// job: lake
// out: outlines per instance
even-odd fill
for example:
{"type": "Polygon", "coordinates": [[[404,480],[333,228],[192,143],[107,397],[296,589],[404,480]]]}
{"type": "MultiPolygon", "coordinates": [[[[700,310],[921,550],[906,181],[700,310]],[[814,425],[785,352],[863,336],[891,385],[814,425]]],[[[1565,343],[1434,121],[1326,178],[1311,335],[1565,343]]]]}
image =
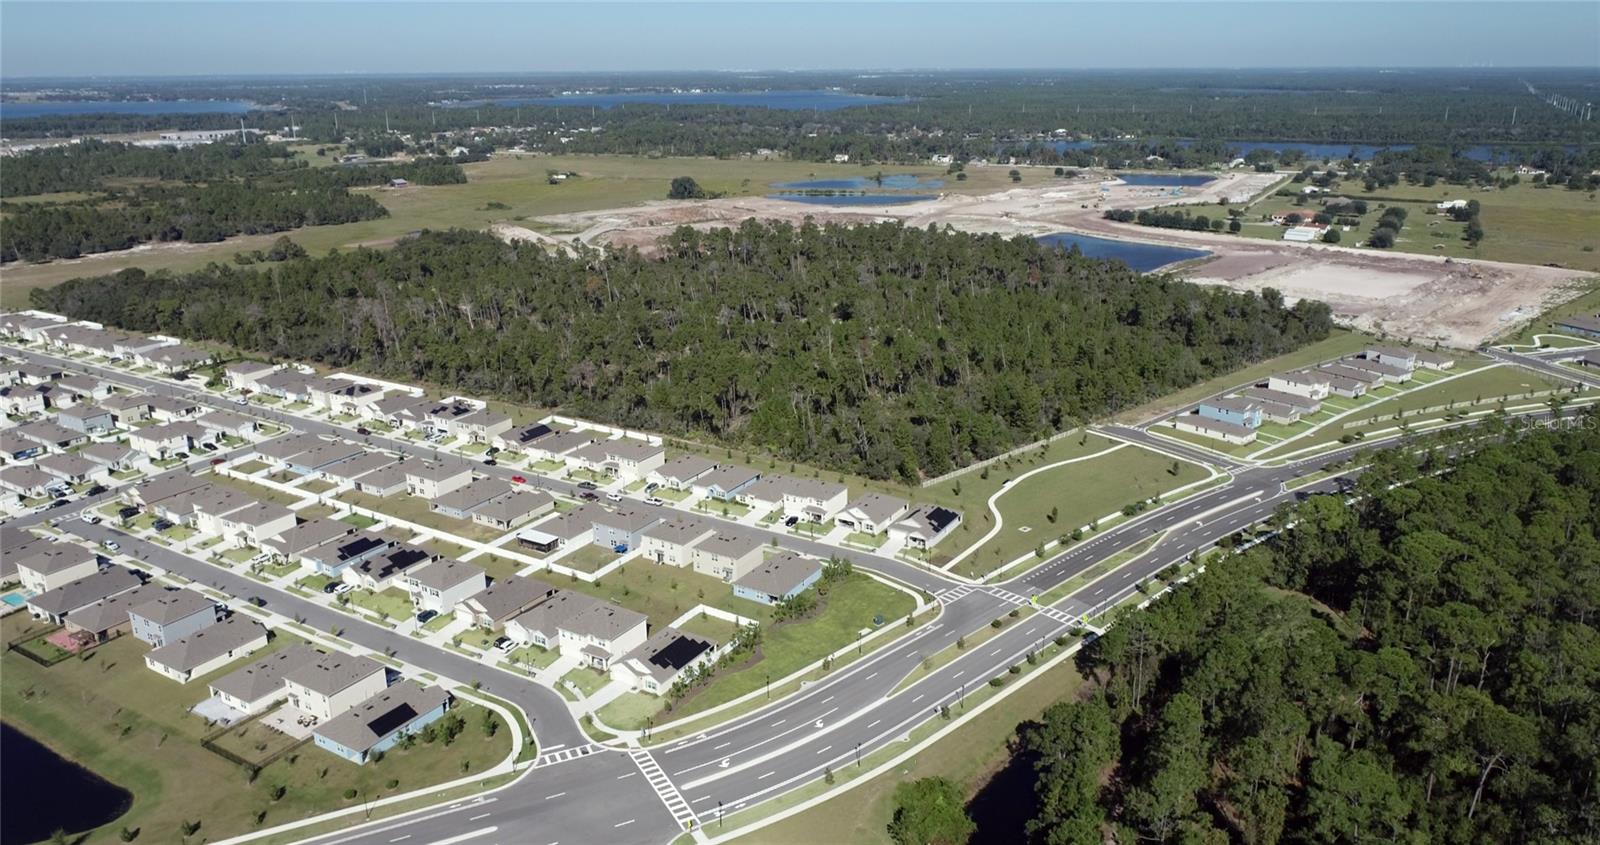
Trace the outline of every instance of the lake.
{"type": "Polygon", "coordinates": [[[935,189],[944,186],[944,180],[931,178],[925,179],[913,174],[895,174],[884,176],[880,183],[871,177],[855,177],[811,180],[777,183],[771,186],[776,189],[787,191],[826,190],[858,190],[887,189],[898,190],[935,189]]]}
{"type": "Polygon", "coordinates": [[[179,100],[175,101],[79,101],[11,102],[0,103],[0,116],[7,119],[92,114],[157,115],[172,114],[242,114],[254,108],[254,103],[243,101],[179,100]]]}
{"type": "Polygon", "coordinates": [[[0,804],[8,809],[0,816],[0,845],[18,845],[47,839],[59,828],[70,834],[89,830],[115,820],[129,809],[132,798],[130,793],[66,759],[7,723],[0,723],[0,804]]]}
{"type": "Polygon", "coordinates": [[[1196,174],[1125,173],[1113,173],[1115,177],[1133,186],[1162,187],[1196,187],[1214,181],[1214,177],[1196,174]]]}
{"type": "Polygon", "coordinates": [[[1203,250],[1126,241],[1069,233],[1057,233],[1037,238],[1043,243],[1069,250],[1075,245],[1085,257],[1121,261],[1137,272],[1148,272],[1174,263],[1205,257],[1211,254],[1203,250]]]}
{"type": "Polygon", "coordinates": [[[725,105],[743,107],[760,107],[785,110],[835,110],[857,106],[897,104],[911,102],[910,98],[858,94],[842,91],[820,90],[778,90],[769,91],[626,92],[616,93],[572,94],[550,97],[509,98],[487,100],[462,101],[448,104],[454,107],[472,107],[481,105],[512,106],[587,106],[605,109],[632,103],[660,105],[725,105]]]}
{"type": "Polygon", "coordinates": [[[769,198],[787,201],[830,206],[870,206],[904,204],[938,199],[936,195],[914,194],[872,194],[850,193],[826,194],[778,193],[769,195],[769,198]]]}

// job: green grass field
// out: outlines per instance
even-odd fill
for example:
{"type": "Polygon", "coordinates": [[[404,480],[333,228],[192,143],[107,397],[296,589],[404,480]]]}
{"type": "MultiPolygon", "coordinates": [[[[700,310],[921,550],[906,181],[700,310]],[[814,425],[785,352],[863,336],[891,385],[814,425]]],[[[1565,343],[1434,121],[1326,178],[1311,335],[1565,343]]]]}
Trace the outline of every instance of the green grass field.
{"type": "MultiPolygon", "coordinates": [[[[266,767],[252,783],[243,769],[202,748],[199,740],[212,731],[186,709],[207,696],[207,682],[269,652],[263,651],[183,686],[145,668],[142,657],[148,647],[129,635],[95,649],[88,660],[71,659],[47,669],[11,653],[0,659],[6,683],[0,686],[0,706],[8,723],[134,794],[129,812],[80,840],[90,845],[120,842],[117,833],[123,826],[140,829],[139,842],[178,842],[180,821],[201,821],[201,838],[217,841],[255,829],[256,814],[265,810],[264,825],[270,826],[348,806],[343,791],[356,788],[364,798],[376,798],[460,777],[463,763],[478,772],[500,761],[510,750],[510,731],[502,730],[489,739],[479,727],[482,718],[477,707],[457,705],[468,727],[451,747],[419,744],[411,751],[392,750],[382,761],[360,767],[309,745],[266,767]],[[278,784],[286,787],[284,798],[273,802],[269,793],[278,784]]],[[[14,614],[0,623],[8,640],[22,634],[32,620],[14,614]]],[[[277,649],[299,640],[281,633],[267,648],[277,649]]]]}

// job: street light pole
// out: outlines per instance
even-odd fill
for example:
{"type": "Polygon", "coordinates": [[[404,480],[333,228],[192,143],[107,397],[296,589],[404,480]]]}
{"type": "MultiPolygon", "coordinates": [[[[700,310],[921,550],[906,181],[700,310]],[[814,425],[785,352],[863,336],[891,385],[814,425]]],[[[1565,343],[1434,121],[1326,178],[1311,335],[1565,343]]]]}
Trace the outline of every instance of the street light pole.
{"type": "Polygon", "coordinates": [[[861,764],[860,753],[860,749],[861,743],[857,742],[855,745],[855,752],[856,764],[859,768],[861,764]]]}
{"type": "Polygon", "coordinates": [[[766,699],[770,700],[770,673],[765,675],[765,687],[766,693],[765,695],[766,699]]]}

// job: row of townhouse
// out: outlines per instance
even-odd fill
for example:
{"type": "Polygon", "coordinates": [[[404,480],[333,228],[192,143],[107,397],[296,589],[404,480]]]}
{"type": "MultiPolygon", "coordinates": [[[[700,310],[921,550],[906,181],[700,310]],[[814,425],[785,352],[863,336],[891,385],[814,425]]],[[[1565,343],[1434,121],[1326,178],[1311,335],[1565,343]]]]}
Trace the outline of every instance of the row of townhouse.
{"type": "Polygon", "coordinates": [[[84,323],[62,323],[8,314],[0,326],[8,335],[73,353],[98,355],[147,367],[166,374],[184,373],[215,360],[215,354],[165,337],[144,337],[108,330],[96,324],[84,323]]]}
{"type": "Polygon", "coordinates": [[[295,527],[298,518],[287,507],[261,501],[240,490],[215,484],[188,474],[178,474],[145,480],[124,490],[121,497],[126,501],[172,523],[192,526],[199,532],[217,536],[235,547],[262,547],[269,540],[295,527]]]}
{"type": "Polygon", "coordinates": [[[1445,354],[1394,347],[1372,346],[1360,353],[1315,367],[1270,375],[1267,380],[1225,395],[1204,400],[1189,412],[1172,418],[1176,428],[1238,445],[1255,442],[1257,430],[1264,421],[1289,425],[1321,411],[1323,401],[1331,396],[1358,398],[1379,386],[1408,383],[1417,369],[1444,371],[1454,367],[1455,359],[1445,354]]]}

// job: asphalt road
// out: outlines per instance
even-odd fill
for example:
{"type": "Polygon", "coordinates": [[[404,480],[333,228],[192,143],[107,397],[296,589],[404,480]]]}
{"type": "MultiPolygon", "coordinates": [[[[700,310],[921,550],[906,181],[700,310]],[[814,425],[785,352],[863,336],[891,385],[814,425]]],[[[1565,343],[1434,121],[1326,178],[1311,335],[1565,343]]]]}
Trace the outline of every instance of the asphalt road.
{"type": "MultiPolygon", "coordinates": [[[[1231,482],[1123,523],[1066,549],[1028,572],[994,587],[964,587],[959,580],[871,554],[847,553],[857,564],[947,598],[940,618],[796,693],[705,733],[650,749],[650,755],[698,817],[699,825],[714,830],[720,814],[767,800],[812,780],[827,766],[839,771],[871,751],[900,743],[911,728],[938,716],[941,705],[959,712],[966,693],[1026,659],[1027,654],[1069,629],[1072,615],[1127,597],[1139,582],[1172,563],[1268,516],[1280,506],[1312,492],[1332,491],[1338,482],[1329,478],[1291,493],[1283,483],[1365,450],[1393,445],[1397,437],[1367,441],[1282,467],[1248,469],[1234,461],[1231,482]],[[926,658],[981,630],[1031,596],[1060,585],[1119,550],[1163,531],[1162,542],[1111,575],[1076,591],[1058,606],[1069,614],[1037,613],[1008,623],[995,635],[890,697],[896,686],[926,658]]],[[[313,840],[322,845],[417,842],[666,842],[682,832],[632,760],[620,752],[608,751],[532,769],[518,781],[477,801],[432,809],[313,840]]],[[[483,680],[487,691],[522,706],[534,720],[543,751],[587,743],[555,692],[285,593],[273,593],[267,600],[279,612],[302,615],[313,627],[339,626],[347,640],[397,656],[442,676],[483,680]]],[[[236,596],[260,595],[272,588],[155,546],[119,536],[125,550],[236,596]]],[[[339,427],[254,406],[236,409],[313,433],[361,438],[339,427]]],[[[216,397],[181,386],[100,369],[107,378],[216,403],[216,397]]],[[[821,555],[840,554],[840,550],[780,532],[766,532],[786,546],[821,555]]],[[[429,446],[378,437],[373,445],[422,457],[434,457],[429,446]]],[[[114,530],[67,519],[62,526],[95,541],[114,530]]],[[[1151,436],[1135,428],[1114,431],[1139,443],[1151,436]]],[[[1185,450],[1160,439],[1152,445],[1187,457],[1185,450]]],[[[483,472],[509,478],[511,469],[481,466],[483,472]]],[[[545,479],[546,486],[570,492],[566,483],[545,479]]],[[[1212,464],[1230,463],[1206,454],[1212,464]]]]}

